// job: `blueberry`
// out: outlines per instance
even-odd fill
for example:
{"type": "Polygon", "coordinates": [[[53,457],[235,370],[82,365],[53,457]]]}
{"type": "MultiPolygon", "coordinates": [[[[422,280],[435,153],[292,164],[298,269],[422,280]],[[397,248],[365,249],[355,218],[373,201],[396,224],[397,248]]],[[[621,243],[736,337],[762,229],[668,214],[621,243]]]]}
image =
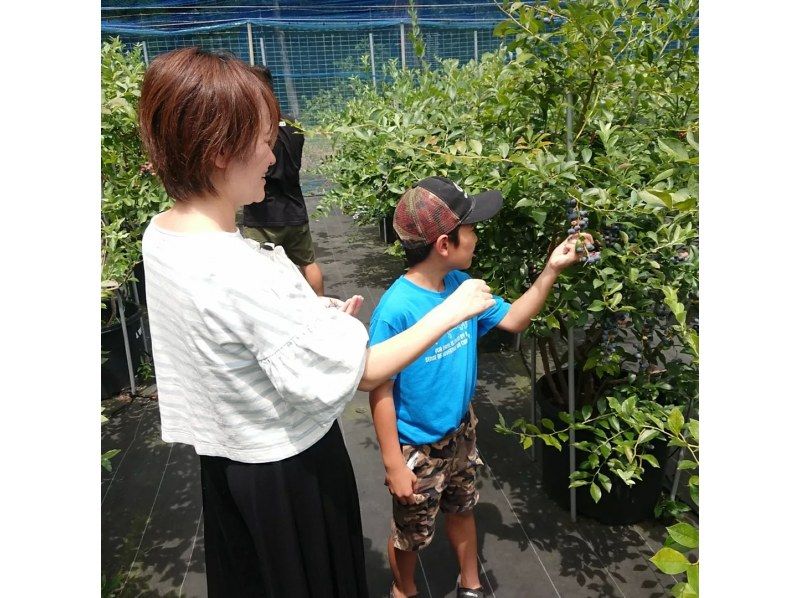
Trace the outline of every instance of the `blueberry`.
{"type": "Polygon", "coordinates": [[[570,235],[575,233],[577,231],[573,228],[569,228],[567,232],[570,234],[570,235]]]}
{"type": "Polygon", "coordinates": [[[592,251],[596,248],[595,247],[593,244],[590,243],[586,245],[587,250],[592,251]]]}

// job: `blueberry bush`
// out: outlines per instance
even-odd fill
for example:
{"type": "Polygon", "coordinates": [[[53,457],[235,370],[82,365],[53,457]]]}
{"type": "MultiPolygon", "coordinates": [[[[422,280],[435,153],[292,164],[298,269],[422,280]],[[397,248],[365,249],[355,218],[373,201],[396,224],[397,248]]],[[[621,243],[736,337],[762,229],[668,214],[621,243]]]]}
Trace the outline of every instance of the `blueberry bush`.
{"type": "Polygon", "coordinates": [[[101,50],[101,179],[102,189],[101,212],[101,302],[109,304],[108,312],[113,319],[114,303],[109,301],[116,291],[132,279],[134,266],[141,261],[141,239],[146,225],[150,218],[167,207],[169,202],[165,190],[149,166],[139,137],[137,109],[145,67],[139,45],[127,53],[119,38],[103,43],[101,50]]]}
{"type": "MultiPolygon", "coordinates": [[[[365,84],[339,114],[329,115],[319,132],[332,138],[335,151],[322,167],[336,185],[321,202],[322,211],[336,205],[365,225],[391,213],[402,192],[422,177],[438,174],[452,178],[470,193],[492,188],[502,191],[506,205],[494,219],[478,225],[479,244],[472,274],[486,278],[495,291],[513,300],[533,282],[551,249],[572,229],[592,233],[596,246],[585,248],[585,263],[563,274],[530,330],[545,364],[544,383],[554,403],[566,407],[565,342],[570,326],[577,330],[577,419],[561,414],[565,424],[592,430],[595,439],[580,446],[584,459],[572,483],[587,486],[597,501],[612,483],[635,484],[646,467],[662,466],[649,452],[654,440],[669,440],[663,431],[673,410],[697,404],[699,331],[698,253],[698,110],[697,1],[663,2],[652,0],[620,2],[580,0],[531,6],[516,2],[506,6],[508,17],[495,32],[505,37],[505,46],[465,65],[446,60],[409,71],[390,65],[384,85],[376,90],[365,84]],[[641,436],[642,424],[660,422],[641,436]]],[[[519,421],[499,429],[517,434],[524,447],[537,435],[558,448],[568,436],[550,420],[534,423],[519,421]]]]}

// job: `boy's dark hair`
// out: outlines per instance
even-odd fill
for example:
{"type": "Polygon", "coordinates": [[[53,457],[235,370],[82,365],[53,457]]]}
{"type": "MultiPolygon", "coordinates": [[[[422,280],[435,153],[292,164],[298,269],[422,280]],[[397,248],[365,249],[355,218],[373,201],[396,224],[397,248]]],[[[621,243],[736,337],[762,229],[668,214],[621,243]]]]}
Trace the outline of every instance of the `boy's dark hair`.
{"type": "Polygon", "coordinates": [[[270,69],[266,67],[259,65],[254,65],[250,67],[256,75],[257,74],[269,87],[274,93],[273,77],[270,69]]]}
{"type": "MultiPolygon", "coordinates": [[[[403,247],[405,252],[406,266],[409,268],[418,264],[425,260],[429,256],[434,244],[431,244],[419,247],[403,247]]],[[[461,225],[458,225],[457,227],[448,233],[448,238],[455,247],[459,247],[459,230],[461,225]]]]}

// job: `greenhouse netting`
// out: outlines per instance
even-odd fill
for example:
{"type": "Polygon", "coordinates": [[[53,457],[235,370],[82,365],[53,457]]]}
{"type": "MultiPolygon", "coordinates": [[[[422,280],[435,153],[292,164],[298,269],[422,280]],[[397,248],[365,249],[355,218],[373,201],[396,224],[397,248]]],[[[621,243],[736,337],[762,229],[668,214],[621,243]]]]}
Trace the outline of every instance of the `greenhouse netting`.
{"type": "MultiPolygon", "coordinates": [[[[340,89],[346,94],[345,83],[349,78],[356,77],[377,86],[384,78],[383,68],[392,60],[402,68],[420,64],[412,46],[409,4],[393,2],[356,2],[340,0],[295,0],[270,2],[263,6],[243,6],[236,2],[186,1],[139,2],[116,0],[104,0],[102,4],[102,38],[118,37],[128,46],[142,44],[144,60],[148,62],[157,55],[181,47],[196,46],[206,49],[230,51],[243,60],[270,67],[274,77],[276,93],[282,106],[292,115],[307,121],[314,119],[315,100],[340,89]]],[[[427,59],[456,59],[464,63],[500,46],[500,38],[493,36],[493,28],[507,16],[493,0],[478,2],[439,1],[415,4],[419,31],[425,43],[427,59]]]]}

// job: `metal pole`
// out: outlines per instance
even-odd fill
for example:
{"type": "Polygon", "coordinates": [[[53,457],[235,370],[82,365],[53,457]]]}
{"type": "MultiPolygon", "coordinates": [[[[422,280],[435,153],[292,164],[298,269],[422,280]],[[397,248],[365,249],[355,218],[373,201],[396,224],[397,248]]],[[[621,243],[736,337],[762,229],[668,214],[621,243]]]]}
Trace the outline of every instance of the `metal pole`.
{"type": "Polygon", "coordinates": [[[373,85],[374,90],[377,88],[376,79],[375,58],[374,55],[374,44],[373,33],[371,32],[369,33],[370,55],[371,66],[373,85]]]}
{"type": "Polygon", "coordinates": [[[120,293],[117,291],[117,299],[123,336],[125,350],[131,389],[131,395],[135,394],[136,390],[135,376],[132,361],[130,345],[127,329],[123,302],[120,293]]]}
{"type": "Polygon", "coordinates": [[[144,61],[146,66],[149,66],[149,56],[146,41],[142,40],[143,55],[144,61]]]}
{"type": "MultiPolygon", "coordinates": [[[[678,487],[681,474],[681,470],[676,468],[673,483],[671,491],[671,500],[674,500],[677,494],[678,487]]],[[[687,405],[685,417],[687,421],[691,416],[692,412],[693,402],[690,400],[687,405]]],[[[678,457],[678,463],[682,460],[685,454],[685,448],[681,448],[678,457]]]]}
{"type": "Polygon", "coordinates": [[[262,66],[267,67],[266,55],[264,41],[263,37],[259,37],[259,42],[262,58],[262,66]]]}
{"type": "MultiPolygon", "coordinates": [[[[569,325],[568,332],[568,398],[569,412],[571,419],[574,418],[575,406],[574,367],[574,327],[569,325]]],[[[567,102],[566,111],[566,136],[567,154],[571,158],[573,153],[572,142],[573,115],[572,94],[568,91],[566,97],[567,102]]],[[[575,435],[574,428],[570,426],[569,435],[569,454],[570,476],[576,471],[575,454],[575,435]]],[[[570,508],[572,521],[576,522],[577,518],[576,497],[576,487],[570,488],[570,508]]]]}
{"type": "MultiPolygon", "coordinates": [[[[672,487],[670,496],[671,500],[674,500],[677,494],[679,482],[681,475],[681,470],[676,468],[672,487]]],[[[678,457],[678,463],[683,459],[685,453],[685,449],[681,447],[678,457]]]]}
{"type": "Polygon", "coordinates": [[[250,21],[247,24],[248,47],[249,53],[249,63],[252,67],[255,63],[254,56],[253,37],[252,32],[252,27],[250,21]]]}
{"type": "Polygon", "coordinates": [[[144,324],[144,311],[142,310],[136,282],[132,282],[131,285],[135,302],[139,306],[140,310],[141,318],[141,323],[142,335],[145,348],[148,354],[152,354],[150,349],[150,345],[148,336],[147,332],[147,328],[144,324]]]}
{"type": "MultiPolygon", "coordinates": [[[[574,366],[574,329],[571,325],[568,329],[568,381],[569,413],[571,418],[574,417],[575,407],[574,366]]],[[[575,432],[573,427],[570,427],[569,434],[569,453],[570,475],[576,470],[574,441],[575,443],[575,432]]],[[[576,509],[576,487],[570,488],[570,502],[571,518],[574,523],[577,518],[576,509]]]]}
{"type": "Polygon", "coordinates": [[[573,153],[572,145],[573,141],[572,134],[573,136],[573,113],[572,94],[568,91],[566,94],[567,107],[566,116],[566,143],[568,156],[572,159],[573,153]]]}
{"type": "Polygon", "coordinates": [[[402,22],[400,25],[401,59],[401,64],[404,71],[406,68],[405,45],[405,32],[404,25],[402,22]]]}
{"type": "Polygon", "coordinates": [[[474,56],[476,63],[477,63],[479,59],[478,50],[478,34],[477,30],[474,30],[474,56]]]}
{"type": "MultiPolygon", "coordinates": [[[[536,399],[535,387],[537,375],[536,364],[536,335],[531,335],[531,357],[530,362],[531,366],[531,421],[534,422],[538,421],[536,399]]],[[[531,457],[534,462],[536,459],[536,447],[537,441],[535,440],[531,446],[531,457]]]]}

